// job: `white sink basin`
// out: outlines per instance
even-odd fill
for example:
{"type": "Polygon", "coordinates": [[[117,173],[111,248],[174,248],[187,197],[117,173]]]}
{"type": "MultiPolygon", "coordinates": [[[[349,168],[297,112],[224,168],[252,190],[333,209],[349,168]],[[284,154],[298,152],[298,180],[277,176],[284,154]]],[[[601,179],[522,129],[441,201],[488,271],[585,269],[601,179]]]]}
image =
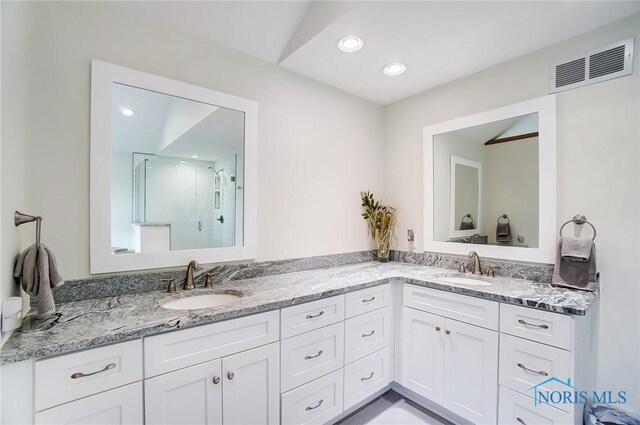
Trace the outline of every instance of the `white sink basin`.
{"type": "Polygon", "coordinates": [[[438,281],[447,283],[458,284],[478,286],[490,286],[493,284],[488,282],[481,280],[462,277],[443,277],[436,280],[438,281]]]}
{"type": "Polygon", "coordinates": [[[228,305],[237,302],[241,299],[241,295],[229,294],[209,294],[205,295],[202,295],[183,298],[163,304],[162,307],[167,309],[184,310],[189,310],[211,308],[228,305]]]}

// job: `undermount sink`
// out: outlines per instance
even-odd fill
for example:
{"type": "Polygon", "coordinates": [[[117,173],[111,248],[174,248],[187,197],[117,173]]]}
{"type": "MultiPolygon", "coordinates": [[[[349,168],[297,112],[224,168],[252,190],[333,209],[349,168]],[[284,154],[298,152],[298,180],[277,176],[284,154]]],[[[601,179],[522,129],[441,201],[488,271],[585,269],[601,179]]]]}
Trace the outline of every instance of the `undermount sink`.
{"type": "Polygon", "coordinates": [[[176,300],[163,304],[162,307],[167,309],[182,310],[190,310],[210,308],[225,306],[240,301],[242,295],[238,294],[225,293],[223,294],[210,294],[187,297],[176,300]]]}
{"type": "Polygon", "coordinates": [[[446,283],[458,284],[478,286],[490,286],[493,284],[483,280],[463,277],[455,276],[449,276],[445,277],[441,277],[436,280],[438,281],[446,283]]]}

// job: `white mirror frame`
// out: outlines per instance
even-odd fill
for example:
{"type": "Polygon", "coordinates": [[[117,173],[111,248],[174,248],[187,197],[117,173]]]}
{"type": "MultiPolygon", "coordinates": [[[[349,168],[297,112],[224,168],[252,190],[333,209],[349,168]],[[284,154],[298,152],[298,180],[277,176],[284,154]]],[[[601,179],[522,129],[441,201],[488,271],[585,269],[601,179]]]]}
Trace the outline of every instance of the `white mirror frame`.
{"type": "Polygon", "coordinates": [[[557,216],[557,197],[556,106],[555,94],[519,103],[436,124],[423,128],[423,161],[424,199],[423,224],[425,233],[423,245],[425,251],[464,255],[474,249],[480,256],[501,259],[542,263],[555,263],[557,216]],[[434,240],[433,208],[434,204],[433,141],[435,135],[525,115],[538,112],[539,137],[539,243],[537,248],[531,248],[458,243],[434,240]]]}
{"type": "Polygon", "coordinates": [[[257,235],[257,103],[251,100],[100,61],[93,60],[91,71],[90,216],[90,270],[92,274],[179,266],[195,260],[203,264],[252,259],[256,257],[257,235]],[[244,181],[243,246],[183,250],[153,253],[112,254],[111,243],[111,104],[113,82],[245,112],[244,167],[244,181]]]}
{"type": "Polygon", "coordinates": [[[482,164],[478,162],[457,156],[451,154],[450,161],[450,232],[450,237],[454,238],[470,236],[481,232],[482,216],[482,164]],[[477,227],[476,229],[464,230],[457,228],[459,221],[462,217],[456,217],[456,207],[455,203],[456,195],[456,183],[455,166],[458,164],[477,169],[478,171],[478,186],[477,190],[478,196],[478,208],[475,212],[475,217],[472,217],[477,227]]]}

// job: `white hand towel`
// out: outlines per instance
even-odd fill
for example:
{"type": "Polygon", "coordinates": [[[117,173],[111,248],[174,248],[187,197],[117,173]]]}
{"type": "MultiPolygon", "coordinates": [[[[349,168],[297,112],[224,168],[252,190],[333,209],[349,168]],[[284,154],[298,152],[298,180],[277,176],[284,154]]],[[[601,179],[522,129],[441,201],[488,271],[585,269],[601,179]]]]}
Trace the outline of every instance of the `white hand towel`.
{"type": "Polygon", "coordinates": [[[589,260],[591,253],[593,244],[593,240],[584,238],[567,237],[563,237],[561,252],[562,257],[575,261],[580,261],[585,262],[589,260]]]}
{"type": "Polygon", "coordinates": [[[55,303],[51,289],[61,285],[65,282],[58,272],[55,257],[49,248],[42,244],[38,250],[34,244],[21,253],[18,258],[14,272],[14,277],[18,279],[25,292],[31,296],[37,297],[37,314],[39,318],[43,318],[55,312],[55,303]]]}

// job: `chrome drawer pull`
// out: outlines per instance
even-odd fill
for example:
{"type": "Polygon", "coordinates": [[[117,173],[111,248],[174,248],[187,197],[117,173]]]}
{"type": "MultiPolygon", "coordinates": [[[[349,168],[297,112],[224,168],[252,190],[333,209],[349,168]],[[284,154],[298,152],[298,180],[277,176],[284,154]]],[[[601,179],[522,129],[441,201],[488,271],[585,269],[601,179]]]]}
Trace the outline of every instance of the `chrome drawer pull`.
{"type": "Polygon", "coordinates": [[[517,422],[518,422],[523,425],[526,425],[526,422],[522,419],[520,417],[516,417],[517,422]]]}
{"type": "Polygon", "coordinates": [[[305,356],[305,360],[307,360],[311,359],[316,358],[323,354],[323,350],[320,350],[316,355],[310,356],[309,355],[305,356]]]}
{"type": "Polygon", "coordinates": [[[322,399],[321,399],[316,406],[310,407],[309,406],[305,408],[306,411],[313,410],[321,406],[324,400],[322,399]]]}
{"type": "Polygon", "coordinates": [[[370,333],[366,334],[363,333],[361,336],[364,338],[364,337],[368,337],[373,335],[375,334],[375,330],[372,330],[370,333]]]}
{"type": "Polygon", "coordinates": [[[518,323],[520,323],[520,324],[532,327],[537,327],[543,329],[549,329],[549,326],[547,325],[541,324],[543,325],[529,323],[519,318],[518,323]]]}
{"type": "Polygon", "coordinates": [[[362,299],[362,302],[365,303],[374,301],[376,298],[377,297],[373,296],[369,299],[362,299]]]}
{"type": "Polygon", "coordinates": [[[306,319],[310,319],[322,316],[324,313],[324,311],[320,311],[318,314],[314,315],[308,315],[307,314],[306,319]]]}
{"type": "Polygon", "coordinates": [[[532,370],[526,367],[521,363],[518,363],[517,366],[522,369],[530,373],[544,376],[548,376],[548,373],[544,371],[538,371],[532,370]]]}
{"type": "Polygon", "coordinates": [[[71,375],[71,379],[76,379],[90,376],[104,372],[115,368],[117,364],[113,363],[110,363],[102,369],[91,373],[86,373],[86,374],[81,372],[75,373],[71,375]]]}
{"type": "Polygon", "coordinates": [[[369,376],[367,377],[363,377],[362,376],[361,381],[365,381],[370,379],[374,376],[374,372],[371,372],[369,376]]]}

